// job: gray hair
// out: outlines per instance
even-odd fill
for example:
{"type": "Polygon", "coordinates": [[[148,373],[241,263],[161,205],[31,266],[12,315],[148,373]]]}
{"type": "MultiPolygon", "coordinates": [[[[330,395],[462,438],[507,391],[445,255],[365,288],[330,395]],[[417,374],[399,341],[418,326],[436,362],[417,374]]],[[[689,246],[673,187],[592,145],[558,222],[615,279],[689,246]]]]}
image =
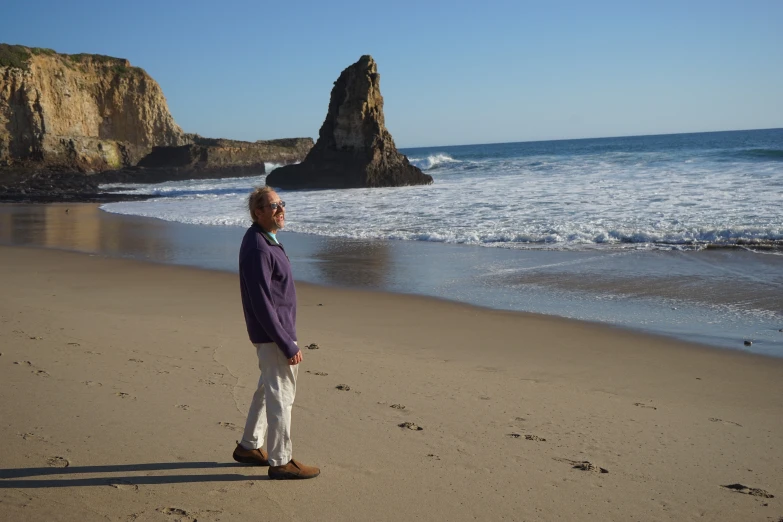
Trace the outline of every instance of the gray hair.
{"type": "Polygon", "coordinates": [[[248,209],[253,223],[257,223],[257,219],[255,215],[254,210],[258,208],[261,208],[263,199],[265,195],[275,192],[273,188],[269,186],[264,186],[262,187],[256,187],[250,194],[248,198],[248,209]]]}

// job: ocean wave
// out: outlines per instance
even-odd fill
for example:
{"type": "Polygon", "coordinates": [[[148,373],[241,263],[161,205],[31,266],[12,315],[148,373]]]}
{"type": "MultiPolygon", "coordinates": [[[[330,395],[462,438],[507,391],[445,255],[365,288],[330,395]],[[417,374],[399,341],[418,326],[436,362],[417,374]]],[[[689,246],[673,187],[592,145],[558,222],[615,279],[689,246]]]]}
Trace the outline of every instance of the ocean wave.
{"type": "Polygon", "coordinates": [[[692,250],[734,248],[772,252],[783,252],[783,231],[776,229],[753,230],[749,229],[706,230],[695,232],[689,230],[669,231],[603,229],[595,227],[578,226],[574,228],[559,226],[536,227],[521,232],[481,231],[468,231],[446,227],[439,227],[428,230],[382,230],[361,227],[343,228],[311,222],[293,221],[288,229],[293,232],[333,236],[351,239],[400,240],[472,245],[476,246],[515,249],[521,248],[536,249],[630,248],[665,250],[692,250]]]}
{"type": "Polygon", "coordinates": [[[437,169],[440,165],[459,163],[462,161],[456,160],[447,154],[443,153],[439,153],[433,154],[425,158],[408,158],[409,162],[423,171],[437,169]]]}

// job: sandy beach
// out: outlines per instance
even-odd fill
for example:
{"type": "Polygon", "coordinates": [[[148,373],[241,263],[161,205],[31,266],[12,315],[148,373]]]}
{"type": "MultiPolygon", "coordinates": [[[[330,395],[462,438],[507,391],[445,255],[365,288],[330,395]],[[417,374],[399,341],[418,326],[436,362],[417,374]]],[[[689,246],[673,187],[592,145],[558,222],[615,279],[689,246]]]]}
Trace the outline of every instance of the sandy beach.
{"type": "Polygon", "coordinates": [[[295,458],[323,468],[319,479],[297,483],[267,481],[266,469],[238,465],[230,459],[258,376],[255,355],[244,330],[236,278],[233,274],[41,249],[0,247],[0,363],[2,438],[7,447],[0,458],[0,520],[572,520],[777,520],[782,516],[783,360],[699,346],[587,323],[521,313],[501,312],[420,297],[299,284],[299,345],[317,344],[319,349],[305,349],[293,419],[295,458]],[[722,487],[734,483],[765,491],[739,490],[722,487]],[[423,430],[399,427],[409,421],[423,430]]]}

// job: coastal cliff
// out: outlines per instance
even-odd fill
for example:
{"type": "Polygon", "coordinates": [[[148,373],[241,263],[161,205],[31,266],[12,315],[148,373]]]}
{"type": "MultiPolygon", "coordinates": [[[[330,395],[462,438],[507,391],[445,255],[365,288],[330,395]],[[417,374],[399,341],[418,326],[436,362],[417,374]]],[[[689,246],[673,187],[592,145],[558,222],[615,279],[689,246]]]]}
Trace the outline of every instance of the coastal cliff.
{"type": "Polygon", "coordinates": [[[85,200],[105,199],[98,189],[100,183],[115,182],[153,183],[174,180],[215,177],[258,175],[266,171],[265,163],[288,164],[302,161],[313,146],[312,138],[293,138],[251,142],[208,138],[183,132],[173,119],[160,85],[142,69],[131,65],[128,60],[93,54],[61,54],[49,49],[0,44],[0,200],[20,201],[85,200]]]}
{"type": "Polygon", "coordinates": [[[0,166],[22,166],[33,163],[53,168],[86,172],[94,172],[134,165],[155,146],[179,146],[188,143],[187,137],[171,116],[161,88],[143,69],[132,67],[127,60],[99,55],[63,55],[50,50],[0,44],[0,166]]]}

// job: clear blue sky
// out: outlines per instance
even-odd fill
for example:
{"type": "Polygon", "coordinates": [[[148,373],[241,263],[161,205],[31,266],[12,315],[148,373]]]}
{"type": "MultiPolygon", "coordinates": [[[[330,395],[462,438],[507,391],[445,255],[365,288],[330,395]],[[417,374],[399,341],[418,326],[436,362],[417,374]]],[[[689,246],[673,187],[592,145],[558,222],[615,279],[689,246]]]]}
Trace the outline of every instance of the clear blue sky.
{"type": "Polygon", "coordinates": [[[207,136],[249,140],[304,136],[316,137],[327,110],[330,89],[342,70],[366,53],[378,61],[387,125],[399,147],[403,147],[783,127],[783,0],[707,1],[687,0],[671,1],[467,2],[347,1],[214,1],[137,0],[132,2],[27,0],[6,1],[0,11],[0,42],[52,48],[63,53],[98,53],[126,58],[152,75],[161,85],[175,119],[185,131],[207,136]]]}

